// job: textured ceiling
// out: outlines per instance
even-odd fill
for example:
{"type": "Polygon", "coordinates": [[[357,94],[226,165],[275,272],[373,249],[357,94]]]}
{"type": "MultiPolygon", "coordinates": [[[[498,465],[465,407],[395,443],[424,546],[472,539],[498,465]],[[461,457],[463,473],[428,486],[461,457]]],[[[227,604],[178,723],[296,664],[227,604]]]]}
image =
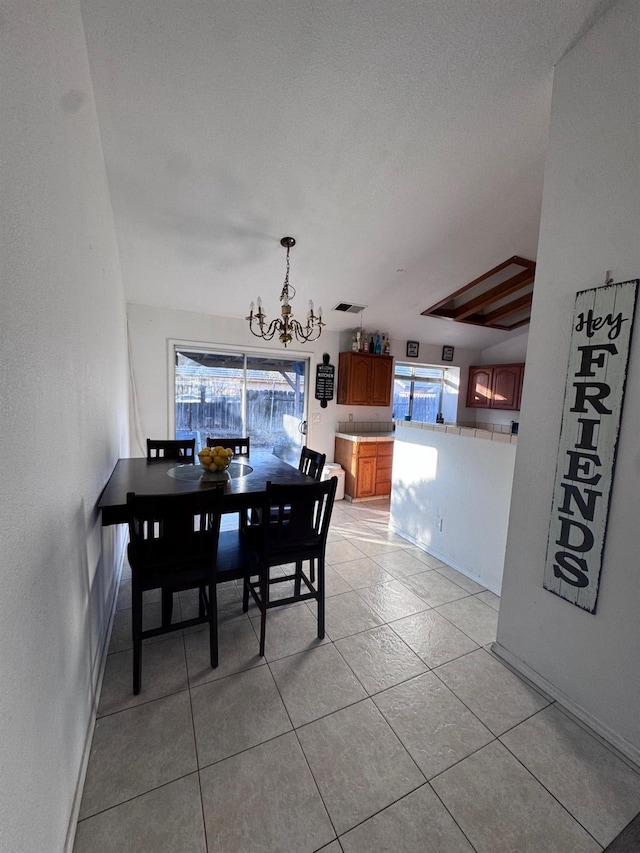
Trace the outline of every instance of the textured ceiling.
{"type": "Polygon", "coordinates": [[[289,234],[298,240],[291,254],[291,281],[298,293],[292,307],[302,314],[309,297],[322,306],[328,329],[352,329],[360,318],[330,310],[339,300],[364,304],[363,326],[395,337],[471,346],[488,346],[514,335],[421,316],[421,311],[512,255],[536,258],[553,66],[609,3],[598,0],[272,0],[81,0],[94,88],[128,301],[244,318],[250,301],[261,295],[268,315],[274,315],[284,275],[285,255],[279,238],[289,234]]]}

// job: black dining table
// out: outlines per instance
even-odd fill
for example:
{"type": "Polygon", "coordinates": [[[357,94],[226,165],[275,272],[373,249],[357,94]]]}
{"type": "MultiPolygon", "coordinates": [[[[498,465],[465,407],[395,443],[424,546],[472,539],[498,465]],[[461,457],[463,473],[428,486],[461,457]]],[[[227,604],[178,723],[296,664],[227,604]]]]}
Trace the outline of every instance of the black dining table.
{"type": "Polygon", "coordinates": [[[227,472],[212,475],[204,472],[199,464],[181,464],[176,460],[149,461],[145,458],[120,458],[98,501],[103,526],[127,523],[127,494],[131,492],[148,495],[172,495],[206,489],[213,483],[222,479],[225,483],[223,511],[231,513],[257,505],[264,494],[267,481],[285,484],[312,483],[313,479],[271,453],[252,450],[250,458],[240,458],[232,462],[227,472]]]}

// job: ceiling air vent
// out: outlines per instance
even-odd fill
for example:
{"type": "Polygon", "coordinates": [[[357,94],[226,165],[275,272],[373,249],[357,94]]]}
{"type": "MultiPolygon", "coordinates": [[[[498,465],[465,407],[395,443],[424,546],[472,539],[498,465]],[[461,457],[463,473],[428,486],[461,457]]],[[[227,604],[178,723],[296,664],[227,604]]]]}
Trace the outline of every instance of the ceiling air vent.
{"type": "Polygon", "coordinates": [[[366,306],[343,302],[341,302],[334,306],[332,310],[355,314],[360,313],[364,310],[366,306]]]}

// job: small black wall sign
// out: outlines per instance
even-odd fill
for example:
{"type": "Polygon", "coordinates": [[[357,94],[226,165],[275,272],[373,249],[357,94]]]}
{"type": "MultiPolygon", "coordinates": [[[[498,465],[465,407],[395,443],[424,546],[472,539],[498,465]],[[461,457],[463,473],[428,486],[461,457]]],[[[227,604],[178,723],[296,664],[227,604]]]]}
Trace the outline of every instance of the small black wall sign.
{"type": "Polygon", "coordinates": [[[610,497],[613,481],[638,282],[635,280],[582,291],[576,295],[565,396],[559,444],[543,587],[590,613],[595,613],[606,533],[610,497]]]}
{"type": "Polygon", "coordinates": [[[454,355],[454,347],[446,345],[442,349],[442,360],[452,362],[454,355]]]}
{"type": "Polygon", "coordinates": [[[320,404],[322,408],[327,408],[327,400],[332,400],[334,396],[335,376],[335,367],[329,363],[330,356],[327,352],[323,356],[323,364],[316,367],[316,376],[315,399],[320,400],[320,404]]]}

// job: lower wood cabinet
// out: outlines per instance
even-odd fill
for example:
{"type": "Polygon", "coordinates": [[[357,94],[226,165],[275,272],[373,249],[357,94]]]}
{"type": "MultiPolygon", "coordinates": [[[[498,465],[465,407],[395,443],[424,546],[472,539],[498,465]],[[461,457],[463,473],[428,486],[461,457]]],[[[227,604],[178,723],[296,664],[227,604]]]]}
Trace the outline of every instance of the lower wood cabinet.
{"type": "Polygon", "coordinates": [[[393,447],[393,441],[377,443],[376,472],[376,496],[387,495],[391,494],[393,447]]]}
{"type": "Polygon", "coordinates": [[[353,499],[371,498],[388,496],[391,492],[393,440],[371,441],[359,441],[336,437],[335,442],[335,461],[340,464],[345,471],[345,495],[353,499]]]}

